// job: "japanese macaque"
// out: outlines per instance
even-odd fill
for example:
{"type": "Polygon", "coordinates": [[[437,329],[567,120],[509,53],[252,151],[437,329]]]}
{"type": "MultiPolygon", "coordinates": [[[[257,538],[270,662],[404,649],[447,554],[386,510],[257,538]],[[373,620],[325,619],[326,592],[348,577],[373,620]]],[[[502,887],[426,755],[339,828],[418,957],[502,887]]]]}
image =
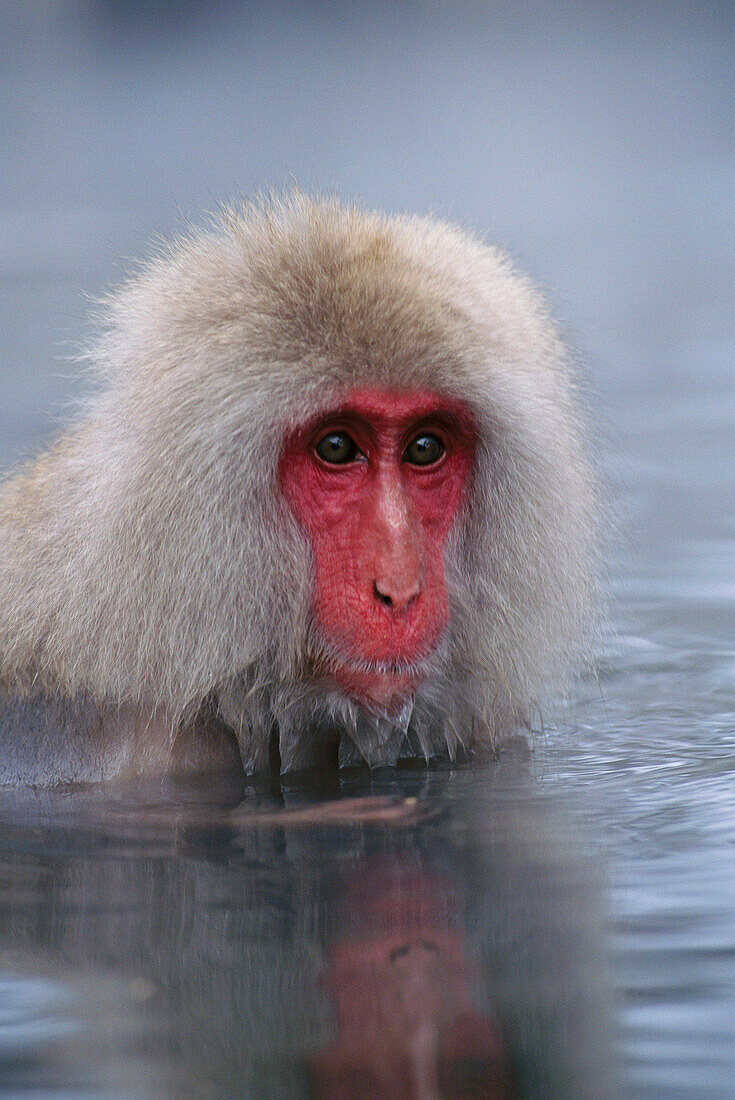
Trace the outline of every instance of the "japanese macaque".
{"type": "Polygon", "coordinates": [[[239,758],[248,773],[334,764],[392,764],[398,759],[473,751],[521,724],[584,656],[594,597],[595,490],[581,442],[567,352],[536,291],[501,254],[453,226],[429,218],[383,216],[297,195],[223,212],[211,226],[172,245],[109,298],[89,359],[101,382],[81,421],[54,448],[0,487],[0,779],[40,784],[223,765],[239,758]]]}

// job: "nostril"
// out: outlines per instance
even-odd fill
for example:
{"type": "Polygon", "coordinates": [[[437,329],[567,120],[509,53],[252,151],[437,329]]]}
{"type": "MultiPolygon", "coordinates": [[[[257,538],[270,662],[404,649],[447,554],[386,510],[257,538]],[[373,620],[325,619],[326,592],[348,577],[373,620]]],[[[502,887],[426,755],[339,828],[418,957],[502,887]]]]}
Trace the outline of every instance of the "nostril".
{"type": "Polygon", "coordinates": [[[402,615],[409,611],[413,606],[420,593],[420,586],[418,582],[414,585],[408,586],[404,589],[401,585],[395,586],[389,583],[373,581],[373,594],[376,601],[391,611],[392,615],[402,615]]]}
{"type": "Polygon", "coordinates": [[[375,597],[379,602],[388,607],[393,606],[393,601],[390,596],[380,591],[376,582],[374,582],[373,588],[375,597]]]}

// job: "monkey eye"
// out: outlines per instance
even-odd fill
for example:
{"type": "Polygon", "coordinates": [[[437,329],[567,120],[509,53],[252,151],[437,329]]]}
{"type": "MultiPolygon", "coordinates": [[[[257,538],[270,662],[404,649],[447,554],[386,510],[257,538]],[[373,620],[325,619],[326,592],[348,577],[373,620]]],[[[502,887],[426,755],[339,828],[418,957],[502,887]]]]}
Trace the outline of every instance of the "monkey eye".
{"type": "Polygon", "coordinates": [[[416,466],[427,466],[437,462],[445,452],[445,447],[437,436],[427,433],[422,433],[409,442],[403,457],[406,462],[416,466]]]}
{"type": "Polygon", "coordinates": [[[315,449],[318,456],[325,462],[336,465],[349,463],[355,460],[359,452],[357,445],[347,433],[335,431],[327,434],[320,440],[315,449]]]}

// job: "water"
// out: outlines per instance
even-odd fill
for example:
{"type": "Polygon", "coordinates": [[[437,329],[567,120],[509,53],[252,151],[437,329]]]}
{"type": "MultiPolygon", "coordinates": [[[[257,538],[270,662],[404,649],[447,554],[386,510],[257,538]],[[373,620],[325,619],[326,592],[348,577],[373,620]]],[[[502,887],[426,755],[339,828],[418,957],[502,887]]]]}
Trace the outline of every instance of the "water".
{"type": "Polygon", "coordinates": [[[535,1096],[610,1095],[612,1008],[601,938],[599,882],[582,850],[573,819],[528,784],[527,758],[509,755],[492,773],[403,771],[335,780],[325,789],[288,786],[277,794],[227,781],[195,785],[7,796],[0,802],[3,830],[0,924],[22,959],[6,970],[5,1046],[0,1049],[0,1083],[32,1083],[43,1069],[47,1086],[110,1095],[233,1096],[289,1096],[332,1095],[410,1096],[406,1065],[417,1026],[441,1024],[437,1063],[445,1096],[505,1096],[502,1080],[535,1096]],[[24,974],[23,959],[67,971],[51,981],[24,974]],[[94,1016],[79,987],[81,973],[94,994],[94,1016]],[[105,1030],[107,1058],[99,1058],[99,1032],[105,1030]],[[106,976],[103,991],[95,990],[92,974],[106,976]],[[133,1052],[138,1081],[129,1077],[133,1052]]]}
{"type": "Polygon", "coordinates": [[[84,297],[120,275],[117,257],[138,253],[149,236],[234,190],[295,177],[391,208],[436,208],[486,229],[548,286],[584,360],[595,453],[613,510],[608,583],[611,602],[599,673],[545,719],[529,759],[514,753],[490,770],[343,777],[333,788],[260,789],[229,783],[47,794],[6,792],[0,799],[0,1089],[17,1096],[296,1096],[340,1067],[343,1086],[369,1093],[376,1073],[390,1074],[408,1025],[394,1004],[416,1001],[470,1021],[476,1047],[444,1058],[455,1087],[490,1095],[490,1074],[509,1076],[535,1095],[721,1099],[735,1094],[735,386],[735,159],[732,96],[733,27],[728,5],[639,5],[467,6],[462,21],[427,3],[400,18],[381,5],[354,5],[349,21],[328,3],[307,9],[293,3],[277,16],[226,4],[203,5],[191,27],[133,18],[137,6],[50,5],[26,15],[1,5],[4,190],[0,196],[0,463],[6,466],[38,450],[84,387],[63,357],[83,333],[84,297]],[[347,799],[358,796],[392,799],[351,821],[347,799]],[[346,806],[344,819],[318,819],[329,800],[346,806]]]}

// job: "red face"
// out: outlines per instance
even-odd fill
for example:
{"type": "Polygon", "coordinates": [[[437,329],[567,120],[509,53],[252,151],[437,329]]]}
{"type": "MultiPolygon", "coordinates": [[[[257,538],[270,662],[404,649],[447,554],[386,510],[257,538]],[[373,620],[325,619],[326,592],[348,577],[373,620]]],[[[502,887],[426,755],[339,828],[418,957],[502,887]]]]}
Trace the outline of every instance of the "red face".
{"type": "Polygon", "coordinates": [[[351,697],[384,710],[394,710],[411,697],[421,678],[421,665],[437,646],[448,624],[448,603],[444,575],[444,545],[468,485],[474,452],[475,428],[468,406],[430,392],[395,393],[374,389],[354,391],[336,408],[287,436],[280,464],[280,484],[298,522],[311,541],[316,571],[313,613],[325,650],[324,674],[351,697]]]}
{"type": "Polygon", "coordinates": [[[332,999],[335,1011],[336,1034],[330,1044],[313,1054],[309,1061],[315,1096],[337,1100],[372,1097],[391,1098],[482,1098],[498,1100],[520,1095],[500,1019],[476,1011],[471,991],[478,977],[461,927],[456,923],[455,883],[422,873],[413,873],[394,859],[381,862],[362,861],[354,881],[348,885],[342,908],[348,933],[330,946],[327,970],[321,983],[332,999]]]}

